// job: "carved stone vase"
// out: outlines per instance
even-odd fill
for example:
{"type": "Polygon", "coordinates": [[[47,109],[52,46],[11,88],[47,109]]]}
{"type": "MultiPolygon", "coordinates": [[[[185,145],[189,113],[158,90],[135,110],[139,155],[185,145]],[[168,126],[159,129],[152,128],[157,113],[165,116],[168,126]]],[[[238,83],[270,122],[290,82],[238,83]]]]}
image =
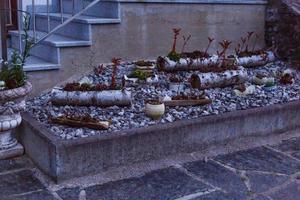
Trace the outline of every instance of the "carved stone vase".
{"type": "Polygon", "coordinates": [[[18,88],[6,90],[1,90],[0,93],[0,159],[4,159],[16,156],[23,153],[23,148],[12,135],[12,130],[21,124],[22,119],[21,116],[21,112],[25,110],[26,105],[25,102],[25,98],[32,89],[32,85],[27,81],[24,86],[18,88]]]}

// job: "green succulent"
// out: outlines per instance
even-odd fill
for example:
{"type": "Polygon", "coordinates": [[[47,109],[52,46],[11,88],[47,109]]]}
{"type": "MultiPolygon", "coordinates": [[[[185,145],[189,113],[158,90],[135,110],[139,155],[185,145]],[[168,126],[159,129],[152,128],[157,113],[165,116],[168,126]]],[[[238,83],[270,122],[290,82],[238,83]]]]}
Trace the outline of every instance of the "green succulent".
{"type": "Polygon", "coordinates": [[[144,72],[141,70],[136,70],[132,72],[129,76],[131,78],[138,78],[140,80],[145,80],[150,76],[145,72],[144,72]]]}
{"type": "Polygon", "coordinates": [[[265,85],[265,87],[272,87],[276,84],[274,82],[270,81],[271,82],[267,82],[265,85]]]}
{"type": "Polygon", "coordinates": [[[4,82],[5,84],[5,88],[10,89],[12,89],[23,86],[25,83],[27,78],[26,74],[23,69],[24,63],[25,65],[26,60],[29,56],[29,53],[34,43],[32,39],[30,37],[28,32],[29,28],[29,21],[30,23],[29,15],[25,15],[24,18],[24,33],[22,34],[22,38],[24,38],[24,49],[22,53],[20,52],[14,51],[12,55],[11,56],[9,61],[4,61],[2,67],[0,74],[0,80],[4,82]]]}
{"type": "Polygon", "coordinates": [[[177,62],[179,61],[181,57],[180,58],[180,54],[176,53],[178,52],[172,51],[166,56],[171,60],[177,62]]]}

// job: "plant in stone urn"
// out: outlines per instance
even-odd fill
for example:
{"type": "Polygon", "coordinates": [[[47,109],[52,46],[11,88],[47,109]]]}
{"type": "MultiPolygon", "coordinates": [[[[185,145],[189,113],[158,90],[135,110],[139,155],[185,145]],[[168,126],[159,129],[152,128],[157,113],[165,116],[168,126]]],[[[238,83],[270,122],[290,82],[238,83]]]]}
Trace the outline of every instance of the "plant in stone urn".
{"type": "Polygon", "coordinates": [[[24,39],[24,49],[21,55],[14,51],[9,61],[3,61],[1,70],[0,75],[0,79],[2,86],[0,92],[0,159],[6,158],[18,155],[23,153],[23,147],[11,136],[11,131],[18,126],[21,122],[21,117],[20,112],[25,110],[25,98],[27,94],[31,91],[32,85],[28,81],[25,73],[23,67],[29,55],[29,52],[33,45],[33,43],[29,37],[28,31],[29,27],[29,17],[25,15],[24,20],[24,33],[22,36],[24,39]]]}

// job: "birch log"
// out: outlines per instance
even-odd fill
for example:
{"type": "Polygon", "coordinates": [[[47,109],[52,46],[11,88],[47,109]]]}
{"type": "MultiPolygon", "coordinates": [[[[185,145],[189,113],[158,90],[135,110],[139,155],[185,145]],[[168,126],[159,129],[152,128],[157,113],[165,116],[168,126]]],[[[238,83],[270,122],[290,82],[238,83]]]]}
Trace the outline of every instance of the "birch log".
{"type": "Polygon", "coordinates": [[[215,55],[209,58],[201,59],[182,58],[177,62],[171,60],[167,57],[158,57],[157,62],[157,67],[159,71],[165,71],[170,72],[179,71],[198,70],[198,71],[207,72],[216,67],[216,66],[219,62],[218,56],[215,55]]]}
{"type": "Polygon", "coordinates": [[[69,91],[57,90],[57,89],[53,91],[52,92],[51,100],[54,105],[65,105],[86,106],[99,106],[104,107],[117,105],[115,106],[130,106],[131,104],[131,92],[129,91],[114,90],[96,91],[89,91],[85,92],[79,91],[69,91]]]}
{"type": "Polygon", "coordinates": [[[191,84],[193,88],[203,89],[219,87],[224,87],[237,84],[244,83],[248,78],[247,70],[246,69],[242,67],[238,67],[238,69],[236,70],[228,70],[224,72],[218,73],[211,72],[207,73],[201,73],[193,74],[191,77],[191,84]]]}
{"type": "Polygon", "coordinates": [[[252,67],[261,66],[266,64],[275,60],[275,56],[273,52],[269,51],[266,51],[266,53],[261,55],[255,55],[248,57],[240,57],[236,58],[237,64],[237,65],[245,67],[252,67]]]}

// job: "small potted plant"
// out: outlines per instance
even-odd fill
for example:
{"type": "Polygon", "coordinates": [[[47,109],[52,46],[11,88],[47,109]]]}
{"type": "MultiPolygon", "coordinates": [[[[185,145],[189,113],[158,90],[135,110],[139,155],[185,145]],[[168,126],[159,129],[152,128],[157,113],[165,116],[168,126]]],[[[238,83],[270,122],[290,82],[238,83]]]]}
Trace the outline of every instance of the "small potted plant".
{"type": "Polygon", "coordinates": [[[295,80],[294,77],[294,76],[291,70],[285,70],[282,74],[280,79],[280,83],[283,84],[293,84],[295,80]]]}
{"type": "Polygon", "coordinates": [[[271,82],[268,82],[264,85],[263,89],[267,91],[271,91],[275,89],[276,87],[275,82],[273,81],[269,81],[271,82]]]}
{"type": "Polygon", "coordinates": [[[169,90],[177,92],[184,90],[184,84],[183,84],[181,79],[178,77],[174,75],[170,77],[169,80],[170,84],[169,82],[169,90]]]}
{"type": "Polygon", "coordinates": [[[255,87],[254,85],[246,86],[245,84],[241,84],[239,85],[234,89],[234,93],[238,96],[240,97],[244,97],[248,95],[254,94],[255,92],[255,87]]]}
{"type": "Polygon", "coordinates": [[[274,77],[267,77],[266,75],[262,74],[258,73],[260,74],[255,75],[252,80],[253,83],[257,85],[265,85],[267,83],[273,83],[273,85],[275,81],[274,77]]]}
{"type": "Polygon", "coordinates": [[[123,86],[133,86],[140,82],[145,83],[147,79],[147,78],[151,77],[151,73],[138,69],[137,69],[132,72],[132,73],[128,75],[124,75],[123,78],[123,86]]]}
{"type": "Polygon", "coordinates": [[[165,104],[162,102],[158,100],[149,100],[145,102],[145,110],[146,116],[147,116],[154,120],[159,119],[164,115],[165,111],[165,104]]]}

